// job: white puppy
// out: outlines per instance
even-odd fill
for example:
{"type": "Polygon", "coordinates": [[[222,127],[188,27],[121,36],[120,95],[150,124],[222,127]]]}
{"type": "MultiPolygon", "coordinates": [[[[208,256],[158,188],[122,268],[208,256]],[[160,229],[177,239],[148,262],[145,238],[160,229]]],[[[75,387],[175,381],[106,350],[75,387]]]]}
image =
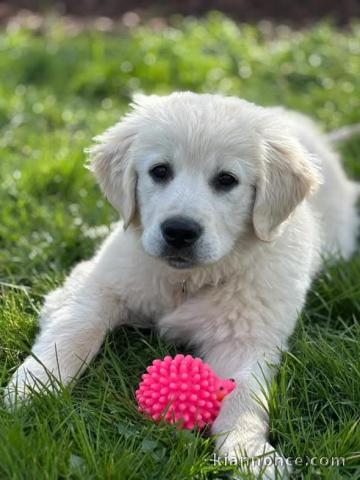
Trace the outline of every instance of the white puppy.
{"type": "Polygon", "coordinates": [[[16,372],[7,390],[7,402],[28,397],[32,390],[45,387],[49,373],[66,384],[81,372],[99,350],[107,331],[123,324],[150,325],[155,324],[160,333],[173,340],[188,343],[220,376],[236,378],[238,387],[224,402],[222,410],[213,427],[221,454],[253,456],[271,452],[273,448],[267,442],[268,418],[260,403],[265,401],[267,384],[293,330],[312,280],[321,265],[321,254],[331,252],[348,258],[355,249],[358,222],[355,210],[355,201],[359,188],[347,179],[326,137],[306,117],[277,108],[263,108],[239,99],[189,93],[175,93],[169,96],[138,96],[131,113],[97,139],[97,143],[91,150],[91,166],[110,202],[123,214],[126,232],[120,225],[106,240],[93,259],[82,263],[75,268],[63,286],[48,295],[41,316],[41,328],[31,355],[16,372]]]}

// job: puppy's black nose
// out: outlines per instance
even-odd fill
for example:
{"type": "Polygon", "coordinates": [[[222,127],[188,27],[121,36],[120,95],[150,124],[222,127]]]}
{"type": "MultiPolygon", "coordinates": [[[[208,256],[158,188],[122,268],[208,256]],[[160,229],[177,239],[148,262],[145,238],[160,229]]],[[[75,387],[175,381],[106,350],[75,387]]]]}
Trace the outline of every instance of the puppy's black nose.
{"type": "Polygon", "coordinates": [[[201,235],[202,231],[202,228],[200,224],[189,218],[178,216],[180,217],[173,217],[168,219],[161,224],[161,230],[162,234],[168,245],[178,249],[192,246],[198,239],[201,235]]]}

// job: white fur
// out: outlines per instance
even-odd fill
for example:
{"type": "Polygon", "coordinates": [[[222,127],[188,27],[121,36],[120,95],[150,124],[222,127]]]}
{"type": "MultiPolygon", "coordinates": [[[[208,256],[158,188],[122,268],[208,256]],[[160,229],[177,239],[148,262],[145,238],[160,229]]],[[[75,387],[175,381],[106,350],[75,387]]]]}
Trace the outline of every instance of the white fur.
{"type": "MultiPolygon", "coordinates": [[[[16,372],[7,390],[7,402],[27,398],[32,389],[42,389],[50,373],[65,384],[80,373],[98,351],[107,331],[121,324],[149,325],[153,321],[161,334],[176,341],[187,342],[222,376],[236,378],[239,387],[224,402],[222,410],[213,427],[220,453],[234,455],[244,450],[250,456],[269,452],[273,449],[267,442],[268,418],[255,397],[264,401],[267,384],[294,328],[312,280],[321,265],[320,255],[327,252],[338,253],[346,258],[353,254],[358,223],[355,211],[356,186],[346,178],[337,156],[330,147],[324,135],[306,117],[280,109],[265,109],[235,98],[187,93],[176,93],[166,97],[138,97],[131,114],[100,137],[91,152],[92,167],[106,195],[122,213],[128,229],[124,232],[121,223],[107,239],[93,258],[77,266],[62,287],[48,295],[41,316],[41,328],[33,348],[33,353],[16,372]],[[182,270],[172,268],[161,255],[163,241],[158,225],[172,214],[187,215],[202,223],[205,231],[194,253],[194,267],[182,270]],[[229,193],[219,194],[212,190],[209,181],[219,169],[230,171],[239,178],[240,184],[229,193]],[[155,184],[147,173],[151,165],[168,160],[174,168],[174,178],[166,187],[155,184]]],[[[268,468],[268,477],[274,476],[274,469],[268,468]]]]}

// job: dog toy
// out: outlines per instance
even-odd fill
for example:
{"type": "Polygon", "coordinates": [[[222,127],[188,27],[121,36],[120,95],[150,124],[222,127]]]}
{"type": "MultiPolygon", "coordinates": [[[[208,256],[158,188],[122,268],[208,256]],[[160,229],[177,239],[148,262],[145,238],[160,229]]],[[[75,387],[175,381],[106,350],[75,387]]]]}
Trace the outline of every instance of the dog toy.
{"type": "Polygon", "coordinates": [[[177,354],[174,358],[167,356],[162,360],[156,359],[147,369],[147,373],[142,375],[142,380],[136,393],[136,397],[139,407],[138,409],[156,421],[164,420],[172,424],[176,423],[189,430],[196,428],[201,429],[214,422],[219,413],[222,400],[237,387],[233,379],[223,380],[214,373],[208,364],[203,362],[200,358],[194,358],[190,355],[177,354]]]}

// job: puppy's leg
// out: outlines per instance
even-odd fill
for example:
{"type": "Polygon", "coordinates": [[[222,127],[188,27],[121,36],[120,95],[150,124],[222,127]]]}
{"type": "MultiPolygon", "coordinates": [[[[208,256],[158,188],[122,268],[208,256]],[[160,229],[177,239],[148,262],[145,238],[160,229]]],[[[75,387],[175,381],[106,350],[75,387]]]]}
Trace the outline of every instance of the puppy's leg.
{"type": "Polygon", "coordinates": [[[256,302],[257,308],[239,300],[234,301],[228,297],[224,303],[225,293],[221,289],[211,291],[199,298],[187,301],[170,314],[162,318],[159,323],[160,329],[165,336],[174,340],[188,341],[196,346],[199,353],[219,375],[225,378],[235,378],[238,387],[225,399],[219,416],[212,427],[212,433],[216,435],[216,442],[219,455],[232,461],[237,458],[263,456],[262,460],[251,460],[248,464],[239,462],[239,471],[250,469],[255,475],[265,470],[267,475],[262,478],[275,478],[277,472],[285,472],[287,467],[283,458],[278,455],[268,441],[268,414],[266,402],[267,385],[270,381],[280,358],[280,348],[283,348],[296,320],[296,308],[290,312],[279,308],[274,311],[268,310],[263,303],[256,302]]]}
{"type": "Polygon", "coordinates": [[[33,390],[39,391],[54,388],[59,381],[65,385],[83,371],[86,365],[97,353],[102,343],[107,330],[111,328],[122,313],[120,303],[103,289],[93,274],[91,262],[84,262],[76,267],[65,283],[63,287],[52,292],[47,297],[40,318],[40,330],[32,350],[32,355],[28,356],[15,373],[6,389],[4,400],[10,406],[27,398],[33,390]]]}
{"type": "Polygon", "coordinates": [[[211,349],[205,356],[210,365],[224,377],[234,378],[238,386],[230,396],[224,400],[221,411],[212,428],[212,432],[216,437],[216,443],[219,456],[238,463],[240,470],[250,471],[255,474],[263,473],[263,478],[280,478],[287,471],[286,459],[280,456],[268,441],[268,408],[267,401],[268,387],[279,359],[279,352],[251,342],[244,346],[235,341],[225,343],[211,349]]]}

